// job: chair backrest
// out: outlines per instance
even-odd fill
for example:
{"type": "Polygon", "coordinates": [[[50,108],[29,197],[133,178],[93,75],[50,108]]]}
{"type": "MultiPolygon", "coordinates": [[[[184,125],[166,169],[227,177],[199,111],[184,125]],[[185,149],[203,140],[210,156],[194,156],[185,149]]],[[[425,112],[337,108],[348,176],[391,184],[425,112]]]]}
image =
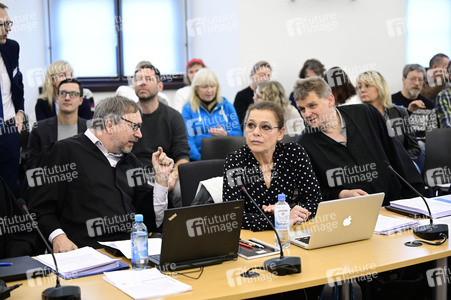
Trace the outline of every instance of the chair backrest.
{"type": "Polygon", "coordinates": [[[282,143],[287,143],[291,142],[295,143],[298,137],[298,135],[295,135],[285,134],[282,139],[282,143]]]}
{"type": "Polygon", "coordinates": [[[182,200],[182,206],[190,206],[194,198],[200,181],[208,179],[219,176],[223,176],[223,171],[224,167],[225,159],[213,159],[215,160],[210,160],[191,162],[179,165],[178,169],[179,175],[180,184],[182,200]]]}
{"type": "Polygon", "coordinates": [[[216,136],[212,137],[203,138],[201,142],[201,160],[222,159],[226,159],[227,155],[233,152],[245,144],[245,138],[242,136],[216,136]]]}
{"type": "Polygon", "coordinates": [[[426,141],[425,164],[425,171],[424,179],[426,184],[433,187],[439,184],[451,183],[451,128],[437,128],[426,132],[426,141]]]}

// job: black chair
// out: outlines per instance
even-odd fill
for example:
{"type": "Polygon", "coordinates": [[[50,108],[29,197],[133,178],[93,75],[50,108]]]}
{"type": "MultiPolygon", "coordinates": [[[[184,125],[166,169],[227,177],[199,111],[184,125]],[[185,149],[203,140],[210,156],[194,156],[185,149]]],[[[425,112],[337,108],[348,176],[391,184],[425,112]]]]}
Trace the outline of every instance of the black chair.
{"type": "Polygon", "coordinates": [[[201,142],[201,160],[222,159],[226,159],[227,155],[233,152],[246,143],[244,136],[216,136],[214,137],[203,138],[201,142]]]}
{"type": "Polygon", "coordinates": [[[178,170],[181,190],[182,200],[182,206],[190,206],[194,198],[200,181],[208,179],[219,176],[223,176],[223,172],[225,160],[223,159],[213,159],[215,160],[210,160],[191,162],[179,165],[178,170]]]}
{"type": "Polygon", "coordinates": [[[434,190],[434,194],[436,194],[441,190],[447,192],[450,186],[439,186],[442,184],[447,184],[451,183],[451,128],[437,128],[426,132],[426,141],[425,164],[424,178],[426,185],[434,190]]]}

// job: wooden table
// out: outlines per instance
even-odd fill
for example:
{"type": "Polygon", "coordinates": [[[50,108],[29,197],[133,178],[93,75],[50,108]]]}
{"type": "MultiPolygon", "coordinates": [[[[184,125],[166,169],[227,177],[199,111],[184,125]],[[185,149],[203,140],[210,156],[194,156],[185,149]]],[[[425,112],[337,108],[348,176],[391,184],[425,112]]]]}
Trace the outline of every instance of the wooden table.
{"type": "MultiPolygon", "coordinates": [[[[409,231],[388,236],[375,235],[369,240],[361,241],[313,250],[305,250],[293,245],[284,251],[286,256],[301,256],[302,273],[278,277],[265,271],[258,271],[261,275],[256,278],[243,278],[238,275],[252,267],[262,266],[267,257],[253,260],[247,260],[240,258],[236,261],[229,261],[218,265],[206,267],[200,279],[195,280],[177,274],[174,278],[193,286],[193,291],[166,297],[172,299],[238,299],[254,297],[300,289],[313,286],[327,284],[332,277],[341,280],[364,276],[377,276],[378,273],[434,260],[438,261],[438,266],[445,268],[447,257],[451,255],[451,247],[449,241],[440,246],[424,245],[420,247],[406,247],[403,243],[413,240],[413,232],[409,231]]],[[[103,280],[101,275],[70,280],[61,280],[62,285],[78,285],[81,289],[82,299],[130,299],[127,295],[103,280]]],[[[52,273],[50,277],[20,281],[24,285],[12,292],[12,299],[41,299],[42,290],[55,285],[55,277],[52,273]]],[[[254,233],[243,229],[241,236],[243,239],[256,238],[273,244],[274,238],[274,233],[269,231],[254,233]]],[[[440,286],[435,299],[446,299],[446,285],[440,286]]],[[[382,214],[394,216],[394,214],[388,213],[383,210],[382,214]]],[[[8,286],[13,284],[18,282],[10,282],[8,286]]]]}

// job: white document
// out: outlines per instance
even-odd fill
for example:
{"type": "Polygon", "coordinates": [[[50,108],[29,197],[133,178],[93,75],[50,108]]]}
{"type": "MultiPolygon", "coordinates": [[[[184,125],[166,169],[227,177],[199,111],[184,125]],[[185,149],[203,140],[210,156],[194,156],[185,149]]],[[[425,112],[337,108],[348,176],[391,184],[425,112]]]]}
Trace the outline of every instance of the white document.
{"type": "Polygon", "coordinates": [[[395,218],[379,215],[375,228],[375,234],[382,234],[387,235],[407,230],[419,224],[420,221],[406,218],[395,218]]]}
{"type": "MultiPolygon", "coordinates": [[[[95,272],[110,270],[119,265],[119,259],[114,259],[106,255],[105,255],[90,247],[84,247],[82,248],[63,253],[55,253],[55,258],[58,265],[59,273],[64,277],[78,277],[91,274],[95,272]]],[[[37,256],[36,259],[42,263],[50,267],[51,269],[56,270],[54,262],[51,254],[37,256]]]]}
{"type": "Polygon", "coordinates": [[[176,294],[192,290],[191,286],[181,282],[169,276],[162,274],[157,268],[153,268],[140,271],[132,270],[105,272],[103,279],[116,287],[135,299],[145,299],[164,296],[174,294],[176,294]]]}
{"type": "MultiPolygon", "coordinates": [[[[99,241],[100,244],[114,248],[120,250],[125,257],[129,259],[131,259],[131,240],[124,240],[120,241],[102,242],[99,241]]],[[[148,241],[148,255],[157,255],[161,253],[161,249],[162,239],[160,238],[149,238],[148,241]]]]}
{"type": "MultiPolygon", "coordinates": [[[[431,210],[432,218],[439,218],[451,215],[451,195],[446,195],[433,198],[427,199],[426,200],[431,210]]],[[[414,212],[421,213],[425,215],[429,215],[427,208],[424,202],[419,196],[415,198],[400,200],[391,201],[390,204],[391,206],[409,210],[414,212]]]]}

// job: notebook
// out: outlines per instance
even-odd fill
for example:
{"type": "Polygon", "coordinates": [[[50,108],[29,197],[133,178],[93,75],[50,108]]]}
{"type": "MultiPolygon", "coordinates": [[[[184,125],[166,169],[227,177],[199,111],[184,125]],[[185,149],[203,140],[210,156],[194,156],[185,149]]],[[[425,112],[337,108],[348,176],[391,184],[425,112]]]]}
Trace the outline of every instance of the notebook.
{"type": "Polygon", "coordinates": [[[210,204],[170,209],[165,211],[163,223],[163,231],[161,251],[160,255],[149,256],[149,263],[162,271],[174,271],[222,263],[223,261],[236,259],[238,255],[238,249],[242,218],[244,206],[244,200],[210,204]]]}
{"type": "Polygon", "coordinates": [[[0,266],[0,279],[6,282],[47,276],[51,272],[50,269],[43,264],[34,259],[29,256],[22,256],[18,257],[2,259],[1,258],[0,263],[12,263],[12,266],[0,266]]]}
{"type": "Polygon", "coordinates": [[[308,222],[313,225],[307,230],[300,230],[293,232],[290,242],[295,245],[307,249],[312,249],[357,241],[360,240],[369,239],[373,234],[385,193],[378,193],[368,195],[320,202],[315,218],[308,222]]]}

